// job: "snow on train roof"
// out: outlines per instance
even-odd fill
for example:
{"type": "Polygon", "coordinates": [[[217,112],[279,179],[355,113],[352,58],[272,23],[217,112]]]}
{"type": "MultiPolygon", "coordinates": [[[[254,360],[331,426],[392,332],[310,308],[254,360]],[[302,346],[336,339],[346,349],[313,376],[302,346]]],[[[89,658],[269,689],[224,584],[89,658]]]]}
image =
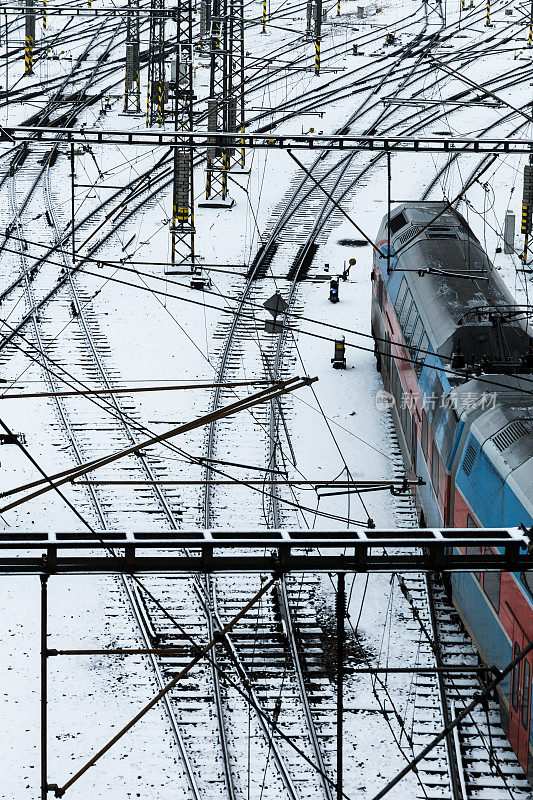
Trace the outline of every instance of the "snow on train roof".
{"type": "MultiPolygon", "coordinates": [[[[447,209],[444,202],[405,202],[391,211],[391,253],[398,253],[398,266],[404,274],[430,339],[435,349],[444,356],[451,356],[458,323],[465,314],[487,306],[511,306],[515,302],[475,236],[462,216],[453,209],[447,209]],[[475,277],[467,277],[471,272],[475,277]]],[[[470,339],[479,333],[479,320],[466,318],[461,328],[461,345],[468,349],[470,339]]],[[[382,222],[382,232],[387,230],[387,216],[382,222]]],[[[471,345],[479,350],[480,343],[474,340],[471,345]]]]}

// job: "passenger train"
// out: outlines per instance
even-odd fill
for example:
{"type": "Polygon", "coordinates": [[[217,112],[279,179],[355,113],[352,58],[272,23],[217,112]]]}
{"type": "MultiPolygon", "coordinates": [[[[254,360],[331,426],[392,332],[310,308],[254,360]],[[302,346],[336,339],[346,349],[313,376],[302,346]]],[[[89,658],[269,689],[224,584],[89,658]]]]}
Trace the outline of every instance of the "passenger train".
{"type": "MultiPolygon", "coordinates": [[[[533,308],[517,305],[463,216],[444,202],[404,202],[385,217],[379,231],[372,275],[372,325],[378,369],[381,373],[407,469],[425,482],[414,490],[421,526],[488,527],[533,525],[533,335],[528,323],[528,312],[533,320],[533,308]]],[[[503,669],[533,636],[533,573],[454,573],[450,582],[451,598],[483,661],[503,669]]],[[[531,652],[499,688],[501,721],[529,779],[533,784],[533,757],[532,692],[533,656],[531,652]]],[[[468,552],[482,553],[477,546],[468,552]]]]}

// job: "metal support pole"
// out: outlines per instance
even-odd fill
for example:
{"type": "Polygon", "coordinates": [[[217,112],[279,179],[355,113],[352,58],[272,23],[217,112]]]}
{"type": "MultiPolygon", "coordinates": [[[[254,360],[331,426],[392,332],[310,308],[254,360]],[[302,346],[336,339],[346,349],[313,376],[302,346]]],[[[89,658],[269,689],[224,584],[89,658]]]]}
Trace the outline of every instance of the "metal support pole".
{"type": "MultiPolygon", "coordinates": [[[[234,65],[236,74],[239,68],[233,62],[234,41],[230,33],[230,26],[234,26],[235,21],[230,20],[228,10],[233,10],[233,4],[228,0],[213,0],[211,21],[210,68],[210,81],[209,96],[207,101],[208,109],[207,127],[209,132],[229,131],[231,128],[230,117],[234,117],[236,108],[232,94],[233,80],[232,69],[234,65]]],[[[230,160],[226,139],[216,141],[208,137],[206,175],[206,199],[203,204],[208,206],[221,204],[230,207],[233,203],[228,192],[228,175],[230,160]]]]}
{"type": "MultiPolygon", "coordinates": [[[[245,132],[245,40],[244,11],[244,0],[238,0],[238,8],[239,20],[238,25],[239,31],[238,35],[240,40],[239,77],[240,82],[239,95],[240,127],[241,134],[245,132]]],[[[245,166],[245,149],[241,147],[241,157],[240,162],[243,169],[245,166]]]]}
{"type": "Polygon", "coordinates": [[[315,9],[315,75],[320,75],[320,58],[321,36],[322,12],[322,0],[316,0],[315,9]]]}
{"type": "Polygon", "coordinates": [[[528,251],[529,247],[529,237],[531,232],[533,212],[533,152],[529,157],[529,163],[524,168],[523,186],[522,207],[521,234],[522,232],[524,235],[523,263],[527,264],[528,251]]]}
{"type": "Polygon", "coordinates": [[[33,74],[33,54],[35,42],[35,13],[33,0],[26,0],[25,27],[25,49],[24,53],[25,67],[25,74],[33,74]]]}
{"type": "Polygon", "coordinates": [[[47,0],[43,0],[43,9],[42,24],[43,30],[46,30],[47,26],[47,0]]]}
{"type": "Polygon", "coordinates": [[[6,122],[7,118],[9,103],[9,56],[8,33],[8,25],[7,10],[4,11],[5,17],[5,57],[6,79],[6,122]]]}
{"type": "Polygon", "coordinates": [[[490,26],[490,0],[486,0],[486,26],[490,26]]]}
{"type": "Polygon", "coordinates": [[[390,152],[387,152],[387,275],[390,275],[390,249],[391,243],[390,222],[391,200],[391,156],[390,152]]]}
{"type": "Polygon", "coordinates": [[[41,639],[41,800],[47,800],[48,788],[47,765],[47,702],[48,698],[47,671],[47,611],[48,607],[47,588],[48,575],[40,575],[41,587],[41,629],[40,633],[41,639]]]}
{"type": "Polygon", "coordinates": [[[71,141],[70,154],[71,176],[71,236],[72,258],[74,264],[76,260],[75,247],[75,196],[74,192],[75,186],[75,166],[74,143],[71,141]]]}
{"type": "Polygon", "coordinates": [[[528,36],[528,47],[532,47],[533,45],[533,0],[531,0],[530,13],[529,38],[528,36]]]}
{"type": "MultiPolygon", "coordinates": [[[[185,148],[181,149],[175,146],[173,154],[173,188],[171,238],[171,263],[170,274],[186,264],[190,265],[191,272],[195,273],[194,184],[194,170],[193,153],[185,148]]],[[[193,80],[193,33],[192,0],[178,0],[176,8],[177,34],[175,72],[172,85],[174,94],[174,118],[176,134],[192,131],[194,115],[193,106],[194,97],[193,80]]],[[[175,140],[176,145],[184,141],[177,134],[175,140]]]]}
{"type": "Polygon", "coordinates": [[[344,629],[345,607],[345,573],[338,573],[337,587],[336,606],[337,638],[337,800],[343,800],[343,686],[344,664],[344,645],[345,633],[344,629]]]}
{"type": "Polygon", "coordinates": [[[266,29],[267,7],[267,0],[263,0],[262,13],[262,33],[266,33],[266,29]]]}
{"type": "Polygon", "coordinates": [[[128,0],[128,10],[126,20],[126,71],[124,81],[124,111],[131,111],[131,101],[133,97],[133,111],[139,113],[141,109],[141,86],[139,78],[139,7],[138,2],[132,8],[132,1],[128,0]]]}
{"type": "Polygon", "coordinates": [[[306,9],[306,36],[311,36],[312,32],[313,24],[313,0],[307,0],[306,9]]]}

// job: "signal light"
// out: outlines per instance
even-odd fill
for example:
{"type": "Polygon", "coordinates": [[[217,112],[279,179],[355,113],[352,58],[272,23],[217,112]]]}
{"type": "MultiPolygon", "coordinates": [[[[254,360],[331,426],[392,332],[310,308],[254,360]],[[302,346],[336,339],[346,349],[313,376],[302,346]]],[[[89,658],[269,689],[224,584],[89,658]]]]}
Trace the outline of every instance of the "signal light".
{"type": "Polygon", "coordinates": [[[335,340],[334,347],[334,356],[331,361],[333,368],[338,369],[346,369],[345,346],[345,337],[341,338],[343,339],[335,340]]]}

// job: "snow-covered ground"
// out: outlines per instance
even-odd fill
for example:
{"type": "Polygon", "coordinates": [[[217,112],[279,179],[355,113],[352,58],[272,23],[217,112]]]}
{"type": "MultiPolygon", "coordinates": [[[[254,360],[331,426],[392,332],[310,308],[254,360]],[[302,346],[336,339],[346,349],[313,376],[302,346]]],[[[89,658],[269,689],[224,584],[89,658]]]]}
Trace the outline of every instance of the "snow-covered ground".
{"type": "MultiPolygon", "coordinates": [[[[96,254],[107,264],[85,263],[76,278],[82,301],[102,349],[104,365],[115,386],[132,387],[211,381],[217,376],[222,336],[246,282],[245,273],[299,169],[284,151],[247,152],[247,171],[231,179],[232,210],[198,208],[196,241],[200,263],[219,265],[205,294],[190,288],[188,276],[166,277],[160,262],[169,262],[170,190],[163,189],[113,235],[96,254]]],[[[515,107],[529,103],[531,63],[517,3],[493,3],[494,28],[484,27],[484,7],[465,10],[459,27],[460,3],[447,5],[447,28],[442,29],[439,8],[427,5],[428,25],[419,2],[366,4],[362,21],[355,13],[360,2],[341,2],[341,16],[329,4],[322,45],[325,71],[317,79],[312,72],[313,44],[304,40],[305,6],[292,7],[290,16],[280,16],[285,4],[271,5],[272,26],[264,36],[257,25],[247,28],[246,50],[250,57],[305,58],[306,71],[286,69],[274,83],[250,81],[247,118],[253,119],[259,108],[278,108],[331,83],[331,92],[312,114],[299,111],[276,127],[283,132],[336,131],[360,108],[352,133],[380,123],[381,98],[393,94],[440,100],[469,87],[434,67],[401,83],[416,59],[399,59],[397,48],[384,46],[385,33],[395,31],[405,46],[420,32],[452,34],[433,54],[442,61],[463,50],[452,66],[480,84],[495,79],[492,91],[515,107]],[[384,87],[369,76],[395,65],[384,87]],[[506,86],[506,74],[523,72],[525,79],[506,86]]],[[[362,237],[347,219],[335,213],[320,241],[309,280],[300,284],[296,300],[306,318],[284,364],[289,373],[317,376],[320,381],[290,397],[284,405],[294,463],[290,476],[331,480],[348,467],[353,479],[390,479],[395,474],[389,420],[374,402],[380,383],[368,341],[357,334],[369,332],[372,248],[352,243],[362,237]],[[357,258],[335,306],[329,303],[324,267],[339,275],[349,258],[357,258]],[[332,370],[333,339],[343,331],[347,341],[347,371],[332,370]]],[[[147,660],[137,656],[126,658],[50,658],[49,782],[61,784],[157,691],[147,660]]],[[[0,580],[0,673],[2,687],[0,797],[22,800],[39,796],[39,579],[17,577],[0,580]]],[[[163,710],[157,707],[67,793],[71,796],[170,798],[188,790],[163,710]]],[[[139,646],[141,642],[120,583],[111,577],[50,579],[50,648],[139,646]]],[[[366,679],[347,678],[346,795],[369,798],[404,764],[366,679]]],[[[359,619],[359,641],[367,658],[414,665],[421,634],[412,624],[408,607],[386,575],[348,580],[351,621],[359,619]]],[[[459,206],[520,303],[527,301],[529,276],[520,271],[519,258],[500,254],[504,214],[510,208],[520,220],[522,159],[510,156],[496,160],[459,206]]],[[[76,216],[82,216],[158,160],[161,151],[110,146],[76,151],[76,216]]],[[[0,417],[12,431],[23,433],[28,451],[49,475],[75,463],[57,407],[51,399],[3,400],[0,417]]],[[[475,135],[494,122],[492,134],[531,133],[527,120],[517,116],[496,125],[511,109],[478,104],[461,107],[439,106],[441,117],[426,124],[427,106],[397,106],[384,124],[387,130],[475,135]]],[[[20,215],[28,242],[27,261],[54,240],[45,210],[52,201],[61,231],[67,229],[70,211],[68,149],[64,146],[51,171],[49,199],[41,179],[20,215]]],[[[212,392],[201,390],[132,394],[135,421],[158,433],[206,413],[211,408],[212,392]]],[[[52,358],[75,379],[91,385],[96,379],[86,372],[77,319],[70,314],[70,297],[65,293],[41,312],[45,340],[52,358]]],[[[403,524],[393,497],[384,493],[364,495],[365,508],[356,496],[317,500],[312,492],[295,491],[299,502],[320,512],[386,527],[403,524]]],[[[386,210],[386,166],[383,159],[355,183],[341,203],[360,228],[372,239],[386,210]]],[[[96,489],[110,527],[158,528],[163,524],[145,491],[108,487],[96,489]]],[[[68,73],[87,41],[82,25],[74,19],[72,38],[68,34],[37,66],[33,78],[21,77],[22,53],[8,61],[11,92],[68,73]]],[[[82,529],[82,523],[56,494],[50,492],[2,516],[5,530],[82,529]]],[[[1,354],[2,379],[10,390],[36,392],[50,389],[35,349],[35,331],[27,324],[24,339],[1,354]]],[[[392,196],[395,201],[420,198],[446,160],[441,156],[397,154],[392,159],[392,196]]],[[[204,454],[205,431],[201,428],[178,439],[179,453],[156,447],[158,478],[201,481],[204,471],[190,459],[204,454]]],[[[104,429],[86,399],[65,401],[65,412],[80,423],[79,437],[85,458],[124,446],[117,433],[104,429]],[[93,419],[99,438],[87,433],[93,419]]],[[[77,120],[89,127],[142,129],[145,118],[122,115],[122,66],[91,90],[109,85],[110,110],[90,106],[77,120]]],[[[242,489],[215,494],[214,525],[265,527],[256,496],[242,489]]],[[[243,432],[261,422],[233,420],[219,436],[222,457],[266,467],[265,438],[243,442],[243,432]]],[[[36,479],[38,474],[19,448],[5,445],[1,451],[0,487],[3,491],[36,479]]],[[[183,486],[169,491],[170,505],[184,526],[202,525],[202,486],[183,486]]],[[[453,199],[480,160],[468,155],[446,170],[429,197],[453,199]]],[[[249,341],[231,377],[260,377],[264,332],[249,341]]],[[[52,95],[45,83],[41,97],[11,103],[0,111],[3,124],[24,122],[52,95]]],[[[92,526],[102,527],[86,487],[64,486],[65,494],[92,526]]],[[[11,238],[0,258],[1,289],[9,285],[22,269],[16,243],[11,238]]],[[[63,260],[56,254],[31,282],[38,299],[59,279],[63,260]]],[[[264,289],[284,288],[289,256],[299,248],[296,239],[273,262],[264,289]]],[[[21,203],[35,180],[43,147],[16,175],[15,202],[21,203]]],[[[284,523],[325,528],[351,524],[287,509],[284,523]]],[[[27,309],[23,291],[1,307],[4,336],[27,309]]],[[[409,680],[395,679],[389,687],[405,719],[412,713],[409,680]]],[[[195,91],[202,100],[208,92],[208,59],[197,56],[195,91]]],[[[0,230],[13,222],[8,182],[0,188],[0,230]]],[[[335,605],[331,583],[323,580],[319,618],[330,619],[335,605]]],[[[399,798],[415,796],[416,780],[410,776],[389,796],[399,798]]],[[[80,253],[89,252],[85,242],[104,213],[77,234],[80,253]]],[[[91,47],[87,67],[104,49],[104,32],[91,47]]],[[[197,200],[203,197],[205,177],[201,164],[195,174],[197,200]]],[[[360,153],[350,166],[354,177],[372,158],[360,153]]],[[[65,20],[48,14],[48,34],[59,31],[65,20]]],[[[249,20],[261,13],[258,3],[245,6],[249,20]]],[[[296,154],[309,167],[315,154],[296,154]]],[[[123,56],[124,46],[118,39],[114,59],[123,56]]],[[[267,74],[263,62],[249,72],[267,74]]],[[[255,308],[259,329],[266,314],[255,308]]],[[[349,648],[358,649],[349,629],[349,648]]],[[[110,477],[126,476],[119,466],[110,477]]],[[[265,767],[259,755],[253,769],[265,767]]]]}

